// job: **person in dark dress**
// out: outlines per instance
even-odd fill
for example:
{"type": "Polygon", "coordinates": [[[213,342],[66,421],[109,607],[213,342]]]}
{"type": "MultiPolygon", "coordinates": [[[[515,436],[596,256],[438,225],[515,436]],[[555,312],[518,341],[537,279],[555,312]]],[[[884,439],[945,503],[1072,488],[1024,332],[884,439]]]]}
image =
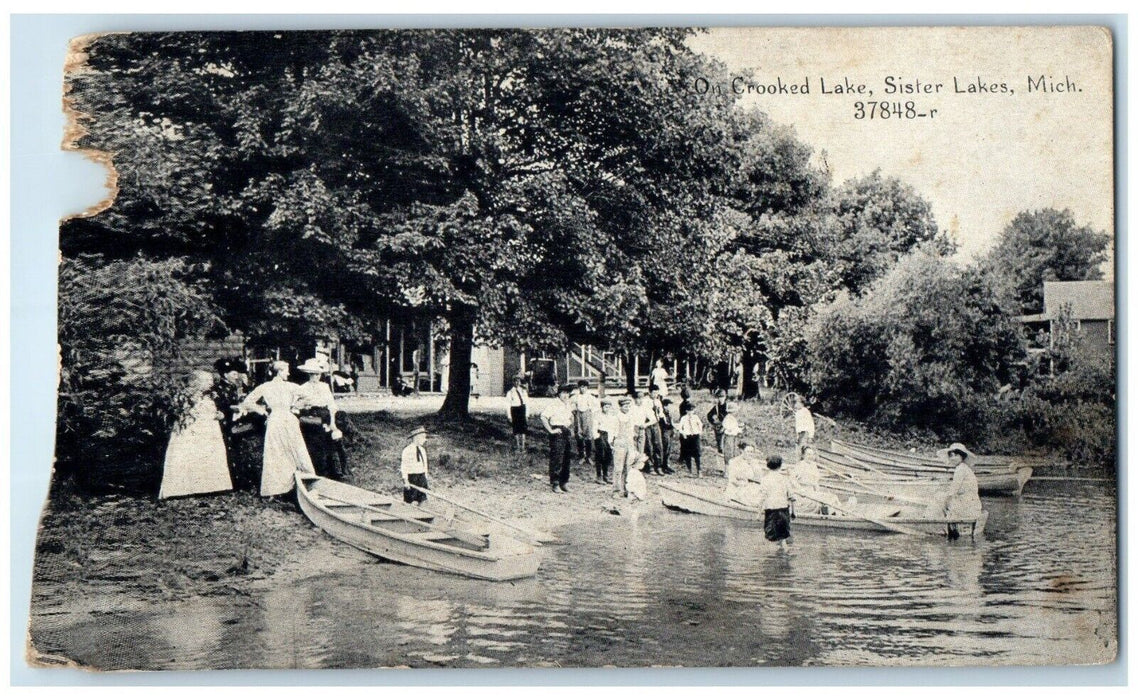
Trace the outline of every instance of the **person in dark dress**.
{"type": "Polygon", "coordinates": [[[245,362],[240,358],[220,358],[213,365],[219,376],[210,393],[217,410],[221,415],[220,424],[226,449],[228,463],[234,487],[241,490],[256,490],[259,485],[259,469],[260,461],[259,436],[263,431],[263,426],[258,424],[258,416],[244,414],[237,408],[246,395],[244,378],[246,370],[245,362]]]}

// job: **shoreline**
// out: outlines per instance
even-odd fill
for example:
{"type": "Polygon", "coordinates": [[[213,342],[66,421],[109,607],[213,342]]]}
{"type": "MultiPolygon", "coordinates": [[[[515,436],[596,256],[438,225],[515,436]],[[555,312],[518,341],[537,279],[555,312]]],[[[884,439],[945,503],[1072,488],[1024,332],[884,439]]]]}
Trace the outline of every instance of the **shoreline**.
{"type": "MultiPolygon", "coordinates": [[[[58,659],[39,655],[33,645],[35,631],[81,615],[89,619],[161,603],[174,603],[212,596],[239,596],[251,600],[263,591],[284,589],[306,578],[349,570],[379,560],[325,535],[292,504],[269,504],[250,492],[230,492],[159,501],[153,496],[113,494],[93,497],[63,485],[53,489],[44,508],[37,540],[32,589],[28,655],[33,664],[58,665],[58,659]]],[[[650,475],[648,501],[636,504],[613,496],[612,486],[593,484],[594,469],[574,459],[568,494],[550,492],[547,477],[547,447],[533,414],[528,452],[516,454],[502,405],[484,398],[472,404],[472,422],[459,426],[441,424],[433,413],[442,397],[424,397],[384,408],[365,401],[345,400],[341,407],[356,431],[349,446],[352,484],[397,498],[401,497],[398,456],[411,429],[422,423],[433,433],[428,445],[431,488],[475,508],[529,528],[552,532],[574,525],[662,510],[650,475]]],[[[794,462],[790,420],[780,417],[776,406],[742,402],[739,407],[746,437],[762,451],[778,451],[794,462]]],[[[705,432],[703,480],[712,480],[722,466],[705,432]]],[[[851,431],[819,422],[819,436],[849,436],[851,431]]],[[[551,398],[532,402],[535,414],[551,398]]],[[[677,447],[673,445],[671,467],[678,468],[677,447]]]]}

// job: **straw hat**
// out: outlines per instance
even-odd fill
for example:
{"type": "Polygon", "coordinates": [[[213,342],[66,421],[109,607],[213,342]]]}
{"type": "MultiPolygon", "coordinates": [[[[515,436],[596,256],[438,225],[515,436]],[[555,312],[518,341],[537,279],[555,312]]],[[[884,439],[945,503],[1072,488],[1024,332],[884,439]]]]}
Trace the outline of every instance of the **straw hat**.
{"type": "Polygon", "coordinates": [[[412,439],[419,435],[427,435],[428,433],[427,429],[423,426],[419,426],[410,431],[409,438],[412,439]]]}
{"type": "Polygon", "coordinates": [[[327,361],[319,357],[314,357],[307,360],[296,369],[301,372],[311,374],[323,374],[329,372],[327,361]]]}
{"type": "Polygon", "coordinates": [[[948,448],[938,451],[938,455],[946,459],[954,453],[961,453],[967,461],[972,459],[976,456],[970,451],[961,442],[953,442],[948,448]]]}

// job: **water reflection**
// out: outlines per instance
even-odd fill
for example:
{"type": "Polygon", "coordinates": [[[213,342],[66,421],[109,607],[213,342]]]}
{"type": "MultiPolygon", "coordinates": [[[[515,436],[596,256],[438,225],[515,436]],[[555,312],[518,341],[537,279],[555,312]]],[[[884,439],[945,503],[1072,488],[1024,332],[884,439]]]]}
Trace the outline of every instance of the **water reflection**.
{"type": "Polygon", "coordinates": [[[207,598],[179,604],[152,604],[143,611],[89,618],[43,617],[35,630],[38,647],[105,668],[169,668],[446,666],[849,665],[1089,663],[1108,660],[1114,652],[1115,621],[1114,492],[1099,485],[1061,488],[1041,482],[1020,500],[986,500],[991,516],[986,535],[974,542],[799,529],[788,552],[766,542],[760,526],[675,513],[644,504],[639,518],[622,516],[565,529],[566,546],[550,548],[537,579],[509,584],[488,584],[365,559],[346,573],[314,576],[297,586],[248,598],[207,598]],[[1064,526],[1077,518],[1082,524],[1077,534],[1064,526]]]}

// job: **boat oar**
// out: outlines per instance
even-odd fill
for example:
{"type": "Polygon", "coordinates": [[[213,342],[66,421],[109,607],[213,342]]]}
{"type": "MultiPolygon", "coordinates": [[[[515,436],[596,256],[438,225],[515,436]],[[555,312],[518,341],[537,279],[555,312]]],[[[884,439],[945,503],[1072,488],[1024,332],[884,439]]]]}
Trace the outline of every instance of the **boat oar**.
{"type": "Polygon", "coordinates": [[[823,465],[819,464],[819,468],[839,477],[847,480],[856,485],[866,493],[877,496],[906,502],[918,505],[928,505],[927,501],[917,499],[883,492],[876,490],[850,475],[823,465]]]}
{"type": "Polygon", "coordinates": [[[803,493],[799,492],[796,495],[826,506],[839,512],[851,516],[868,521],[885,529],[891,531],[901,534],[924,537],[936,537],[929,533],[920,531],[885,521],[880,519],[872,518],[866,515],[844,507],[835,506],[831,503],[826,502],[803,493]]]}
{"type": "MultiPolygon", "coordinates": [[[[325,500],[358,507],[365,511],[373,512],[426,527],[431,527],[431,525],[419,519],[360,503],[337,498],[323,493],[317,493],[315,497],[325,500]]],[[[434,526],[448,535],[466,543],[483,548],[489,547],[489,542],[487,537],[480,535],[467,533],[457,529],[434,526]]]]}
{"type": "Polygon", "coordinates": [[[416,490],[474,514],[491,522],[507,527],[527,536],[539,544],[552,544],[563,543],[560,539],[551,534],[528,529],[501,519],[462,503],[449,497],[444,496],[436,491],[423,488],[409,483],[409,487],[416,490]]]}

